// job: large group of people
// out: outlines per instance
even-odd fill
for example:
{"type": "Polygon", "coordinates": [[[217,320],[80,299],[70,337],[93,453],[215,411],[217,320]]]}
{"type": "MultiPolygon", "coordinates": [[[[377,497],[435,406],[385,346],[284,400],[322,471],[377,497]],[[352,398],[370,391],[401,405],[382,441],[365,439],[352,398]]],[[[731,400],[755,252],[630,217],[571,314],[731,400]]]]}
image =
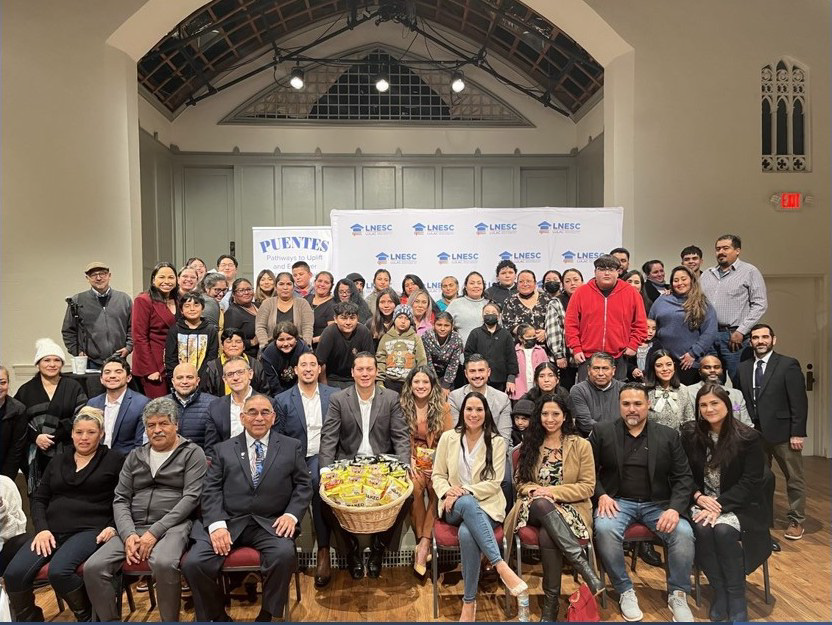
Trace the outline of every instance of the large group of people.
{"type": "MultiPolygon", "coordinates": [[[[509,538],[524,526],[537,529],[543,570],[543,621],[558,620],[564,560],[596,596],[605,589],[585,550],[594,548],[629,622],[643,618],[625,562],[626,531],[633,522],[645,524],[666,550],[668,605],[673,621],[693,621],[687,598],[695,559],[713,587],[710,620],[748,620],[744,579],[779,546],[769,533],[773,523],[772,457],[785,473],[789,510],[785,538],[798,541],[803,535],[805,488],[801,458],[808,404],[798,361],[775,352],[775,331],[761,319],[767,309],[765,283],[755,266],[740,260],[741,240],[731,233],[716,239],[716,266],[702,270],[702,249],[686,246],[666,282],[663,262],[654,259],[631,271],[629,251],[621,247],[597,258],[589,281],[575,268],[540,276],[505,259],[497,265],[493,286],[478,272],[441,280],[441,297],[435,301],[417,274],[406,275],[398,292],[387,269],[377,270],[369,285],[358,272],[340,279],[298,261],[287,272],[262,271],[253,281],[237,275],[238,260],[224,253],[212,269],[198,257],[179,268],[162,261],[151,271],[149,288],[133,299],[111,287],[108,263],[95,261],[84,267],[90,289],[69,298],[61,335],[71,357],[84,356],[98,379],[62,373],[69,357],[58,343],[46,337],[35,342],[35,376],[9,395],[9,371],[0,365],[0,569],[16,621],[43,620],[32,590],[36,575],[49,562],[49,582],[79,621],[119,619],[116,578],[124,564],[149,563],[162,620],[179,620],[183,578],[192,593],[197,621],[229,620],[218,578],[224,559],[236,548],[252,546],[261,556],[263,598],[258,622],[282,617],[296,560],[294,541],[309,508],[317,547],[314,586],[326,588],[333,577],[331,545],[345,556],[351,578],[381,577],[385,550],[396,550],[404,521],[409,518],[415,540],[413,573],[425,577],[434,527],[441,522],[458,527],[464,588],[460,621],[476,621],[477,586],[482,566],[492,566],[513,596],[528,592],[494,537],[500,524],[509,538]],[[321,472],[335,460],[390,454],[407,467],[413,490],[390,529],[371,535],[367,559],[358,536],[346,530],[320,495],[321,472]],[[21,495],[12,481],[21,471],[25,475],[34,534],[27,533],[21,495]]],[[[641,556],[656,565],[662,559],[648,548],[641,556]]]]}

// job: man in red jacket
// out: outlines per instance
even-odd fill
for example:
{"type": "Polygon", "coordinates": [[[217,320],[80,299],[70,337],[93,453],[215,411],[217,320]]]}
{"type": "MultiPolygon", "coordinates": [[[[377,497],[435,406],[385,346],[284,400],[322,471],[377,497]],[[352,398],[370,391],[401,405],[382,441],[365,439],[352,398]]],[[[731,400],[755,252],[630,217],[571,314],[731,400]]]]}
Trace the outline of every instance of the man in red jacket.
{"type": "Polygon", "coordinates": [[[618,278],[619,260],[612,255],[602,255],[594,261],[595,277],[575,291],[567,307],[564,322],[565,339],[575,361],[579,366],[577,381],[583,381],[587,376],[586,363],[593,353],[601,351],[611,354],[616,360],[616,378],[622,380],[626,377],[626,357],[634,356],[638,347],[646,336],[646,313],[639,291],[618,278]]]}

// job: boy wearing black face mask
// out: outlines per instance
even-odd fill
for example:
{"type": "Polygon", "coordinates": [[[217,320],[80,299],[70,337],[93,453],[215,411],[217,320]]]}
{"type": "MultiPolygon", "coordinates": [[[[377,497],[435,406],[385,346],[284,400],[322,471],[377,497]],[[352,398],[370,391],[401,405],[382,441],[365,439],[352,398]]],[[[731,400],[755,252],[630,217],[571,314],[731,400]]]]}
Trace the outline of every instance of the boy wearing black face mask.
{"type": "Polygon", "coordinates": [[[514,339],[510,332],[500,325],[500,306],[494,302],[490,302],[483,307],[483,325],[471,331],[465,344],[464,353],[466,360],[471,354],[478,353],[484,356],[489,365],[491,373],[488,381],[488,385],[512,395],[515,389],[515,378],[518,372],[517,360],[514,349],[514,339]]]}

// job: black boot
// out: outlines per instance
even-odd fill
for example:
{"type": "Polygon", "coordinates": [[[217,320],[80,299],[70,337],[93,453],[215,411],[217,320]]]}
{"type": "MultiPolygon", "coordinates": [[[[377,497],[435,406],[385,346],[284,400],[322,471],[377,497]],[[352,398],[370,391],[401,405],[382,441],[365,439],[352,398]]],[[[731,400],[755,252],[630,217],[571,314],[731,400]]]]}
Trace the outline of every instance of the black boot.
{"type": "Polygon", "coordinates": [[[543,581],[542,585],[544,594],[544,601],[540,621],[543,622],[556,622],[558,618],[563,558],[562,554],[559,549],[546,549],[541,547],[540,551],[540,555],[543,567],[543,581]]]}
{"type": "Polygon", "coordinates": [[[82,585],[76,589],[61,595],[74,615],[78,622],[90,622],[92,619],[92,613],[91,604],[86,592],[85,587],[82,585]]]}
{"type": "Polygon", "coordinates": [[[597,595],[603,590],[604,586],[584,556],[582,549],[571,530],[557,511],[551,511],[542,520],[542,526],[548,533],[553,542],[559,547],[564,557],[587,584],[593,595],[597,595]]]}
{"type": "Polygon", "coordinates": [[[15,622],[44,622],[44,615],[41,609],[35,604],[33,591],[29,588],[28,590],[13,592],[8,592],[10,606],[13,618],[15,622]]]}

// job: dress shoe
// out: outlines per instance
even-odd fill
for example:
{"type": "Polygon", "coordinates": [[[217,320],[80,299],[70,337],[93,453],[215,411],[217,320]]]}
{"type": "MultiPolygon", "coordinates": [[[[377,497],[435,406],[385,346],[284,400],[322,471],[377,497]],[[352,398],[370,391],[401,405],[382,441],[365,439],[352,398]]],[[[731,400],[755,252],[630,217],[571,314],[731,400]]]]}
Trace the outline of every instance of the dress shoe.
{"type": "Polygon", "coordinates": [[[317,554],[317,560],[316,573],[314,579],[314,586],[317,588],[322,588],[327,586],[331,580],[330,554],[329,547],[319,548],[317,554]]]}
{"type": "Polygon", "coordinates": [[[272,615],[262,608],[254,620],[256,622],[272,622],[272,615]]]}
{"type": "Polygon", "coordinates": [[[641,543],[640,548],[640,552],[639,554],[642,560],[649,565],[657,567],[662,566],[662,558],[656,551],[654,547],[651,543],[641,543]]]}
{"type": "Polygon", "coordinates": [[[780,552],[782,548],[781,547],[780,543],[776,539],[772,538],[771,543],[772,552],[780,552]]]}
{"type": "Polygon", "coordinates": [[[382,562],[385,550],[374,547],[371,550],[367,565],[367,576],[370,578],[376,579],[380,577],[382,566],[382,562]]]}

